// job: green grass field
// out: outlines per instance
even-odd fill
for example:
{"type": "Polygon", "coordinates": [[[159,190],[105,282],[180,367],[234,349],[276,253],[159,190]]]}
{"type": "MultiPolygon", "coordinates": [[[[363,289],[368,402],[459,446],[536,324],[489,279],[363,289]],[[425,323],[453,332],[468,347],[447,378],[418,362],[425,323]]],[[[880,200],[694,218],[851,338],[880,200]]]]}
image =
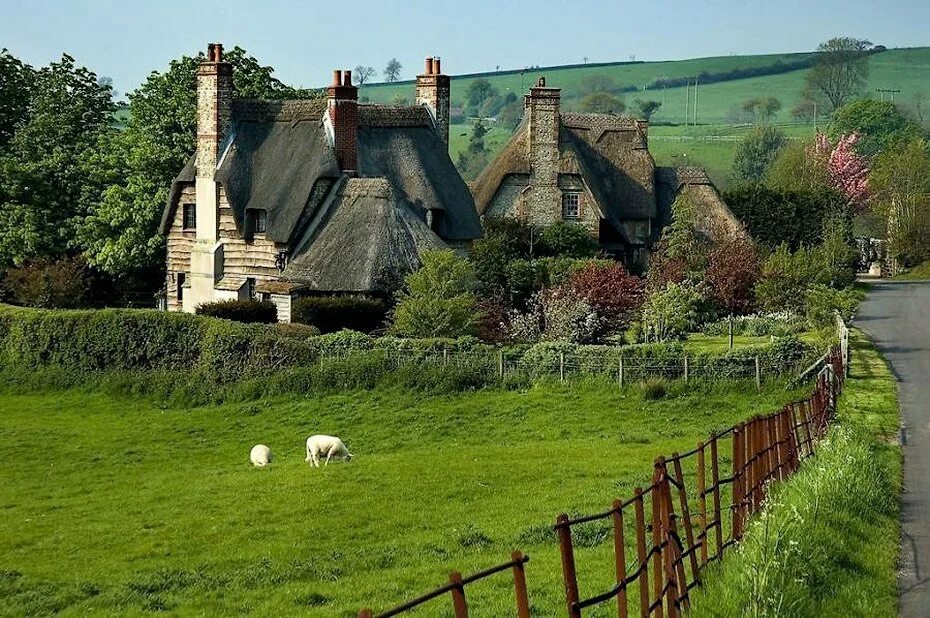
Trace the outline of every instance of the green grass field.
{"type": "MultiPolygon", "coordinates": [[[[752,386],[673,384],[667,398],[648,402],[636,387],[621,391],[608,385],[578,384],[571,386],[539,386],[525,392],[487,391],[438,397],[392,390],[259,400],[251,403],[181,409],[144,399],[107,396],[87,390],[0,395],[0,444],[5,456],[0,495],[0,615],[168,612],[176,614],[230,614],[352,616],[365,604],[381,610],[440,585],[453,567],[469,572],[503,561],[517,546],[532,556],[527,571],[531,601],[538,615],[554,615],[563,603],[558,554],[547,528],[559,512],[592,512],[649,480],[654,456],[690,447],[711,431],[799,396],[774,383],[757,392],[752,386]],[[315,432],[340,434],[356,456],[352,462],[312,471],[302,458],[305,437],[315,432]],[[271,445],[277,457],[271,467],[259,470],[248,465],[248,449],[257,441],[271,445]]],[[[611,582],[611,544],[596,530],[579,553],[581,585],[589,590],[611,582]]],[[[512,594],[509,578],[504,575],[468,590],[474,616],[498,616],[510,613],[512,594]]],[[[419,615],[441,615],[448,607],[441,602],[419,615]]]]}
{"type": "MultiPolygon", "coordinates": [[[[662,77],[677,78],[695,75],[703,71],[718,72],[739,68],[767,66],[781,60],[786,62],[807,56],[803,54],[765,55],[715,57],[663,62],[647,62],[596,67],[556,68],[526,71],[522,77],[519,73],[484,76],[502,93],[511,91],[519,95],[526,91],[539,75],[545,74],[549,85],[562,88],[567,108],[574,104],[585,77],[595,74],[609,75],[620,85],[642,87],[654,79],[662,77]]],[[[790,111],[800,97],[807,69],[802,69],[785,73],[710,84],[699,88],[697,121],[701,124],[731,124],[730,111],[747,98],[772,95],[782,100],[783,109],[774,120],[780,121],[791,120],[790,111]]],[[[891,49],[870,57],[870,74],[867,93],[874,95],[875,88],[894,88],[902,90],[897,96],[900,101],[910,101],[916,91],[927,90],[930,83],[930,47],[891,49]]],[[[688,98],[686,87],[624,94],[629,103],[637,96],[663,101],[663,106],[653,118],[654,123],[684,123],[688,98]]],[[[363,86],[360,94],[375,102],[389,102],[397,93],[412,97],[412,83],[376,84],[363,86]]],[[[468,86],[475,78],[452,78],[452,104],[461,105],[468,86]]],[[[445,71],[455,73],[455,59],[449,58],[444,61],[445,71]]]]}
{"type": "Polygon", "coordinates": [[[906,271],[895,276],[894,278],[900,280],[930,280],[930,261],[926,261],[911,268],[906,271]]]}

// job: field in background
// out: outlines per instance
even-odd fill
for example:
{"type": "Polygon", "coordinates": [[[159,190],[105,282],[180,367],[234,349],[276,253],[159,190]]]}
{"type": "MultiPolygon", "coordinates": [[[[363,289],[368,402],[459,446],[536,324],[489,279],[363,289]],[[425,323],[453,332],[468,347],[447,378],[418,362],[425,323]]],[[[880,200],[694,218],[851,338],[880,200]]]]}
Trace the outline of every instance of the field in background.
{"type": "MultiPolygon", "coordinates": [[[[544,74],[548,85],[562,88],[567,107],[571,107],[579,96],[584,78],[594,74],[610,75],[620,86],[634,86],[641,88],[653,80],[661,77],[677,78],[695,75],[703,71],[720,72],[734,69],[769,66],[779,60],[789,62],[807,57],[811,54],[784,54],[778,55],[732,56],[661,62],[648,62],[591,67],[556,68],[540,70],[530,69],[523,74],[491,74],[484,76],[503,94],[512,91],[519,96],[529,88],[538,76],[544,74]]],[[[800,98],[807,69],[785,73],[710,84],[699,87],[697,122],[705,124],[726,124],[734,122],[729,112],[747,98],[772,95],[782,100],[783,108],[774,121],[792,121],[790,111],[800,98]]],[[[887,50],[870,57],[870,78],[867,93],[877,97],[874,88],[900,88],[897,100],[909,102],[917,90],[930,90],[930,47],[887,50]]],[[[684,123],[686,118],[687,90],[681,87],[628,93],[623,94],[629,105],[635,97],[663,101],[663,107],[653,118],[653,123],[684,123]]],[[[386,103],[399,94],[413,99],[413,84],[407,82],[396,84],[373,84],[362,87],[360,94],[374,102],[386,103]]],[[[452,99],[454,105],[461,105],[468,86],[475,78],[452,78],[452,99]]],[[[444,71],[455,73],[455,59],[444,59],[444,71]]],[[[422,68],[418,66],[405,68],[406,75],[422,68]]]]}
{"type": "MultiPolygon", "coordinates": [[[[70,612],[138,613],[142,610],[214,614],[244,613],[352,616],[364,604],[379,610],[443,583],[450,567],[469,572],[502,561],[518,546],[532,556],[527,569],[531,600],[540,615],[551,615],[564,605],[558,551],[547,528],[558,512],[594,512],[649,480],[655,455],[689,448],[710,433],[754,413],[772,410],[801,394],[774,382],[758,393],[752,385],[672,384],[668,398],[648,401],[638,389],[578,382],[570,386],[539,386],[524,392],[486,391],[437,397],[390,390],[273,399],[178,410],[153,401],[74,391],[3,395],[0,399],[0,448],[5,454],[5,482],[0,485],[0,615],[70,612]],[[313,471],[304,463],[303,440],[314,432],[340,434],[357,457],[351,462],[313,471]],[[272,467],[260,471],[247,464],[248,449],[257,441],[271,445],[276,457],[272,467]]],[[[611,577],[612,545],[595,529],[578,555],[585,561],[584,587],[603,587],[611,577]]],[[[475,615],[502,615],[512,608],[512,591],[506,576],[469,589],[475,615]]]]}

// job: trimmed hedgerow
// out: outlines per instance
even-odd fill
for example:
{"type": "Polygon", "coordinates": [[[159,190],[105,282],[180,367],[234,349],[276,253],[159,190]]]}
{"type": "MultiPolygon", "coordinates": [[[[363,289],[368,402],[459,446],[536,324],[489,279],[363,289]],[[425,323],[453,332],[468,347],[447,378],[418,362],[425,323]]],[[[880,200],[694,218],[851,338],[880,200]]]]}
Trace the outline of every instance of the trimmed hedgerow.
{"type": "Polygon", "coordinates": [[[295,300],[292,310],[292,321],[315,326],[323,333],[329,333],[347,329],[368,333],[373,332],[383,327],[387,310],[385,302],[379,299],[364,297],[306,297],[295,300]]]}
{"type": "Polygon", "coordinates": [[[277,322],[277,310],[275,304],[269,301],[243,300],[225,300],[199,305],[196,309],[196,314],[246,323],[258,323],[269,324],[277,322]]]}

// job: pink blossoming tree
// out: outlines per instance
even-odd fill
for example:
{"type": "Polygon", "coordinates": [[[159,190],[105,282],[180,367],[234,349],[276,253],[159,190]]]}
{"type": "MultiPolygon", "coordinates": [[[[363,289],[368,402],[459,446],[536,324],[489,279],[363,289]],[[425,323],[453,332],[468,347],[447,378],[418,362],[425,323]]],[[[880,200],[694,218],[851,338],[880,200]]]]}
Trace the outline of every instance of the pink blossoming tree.
{"type": "Polygon", "coordinates": [[[870,195],[868,179],[870,169],[867,159],[856,152],[855,147],[860,138],[858,134],[854,133],[842,136],[834,146],[824,133],[818,133],[809,154],[814,159],[824,165],[827,171],[833,187],[848,199],[849,204],[861,211],[865,209],[870,195]]]}

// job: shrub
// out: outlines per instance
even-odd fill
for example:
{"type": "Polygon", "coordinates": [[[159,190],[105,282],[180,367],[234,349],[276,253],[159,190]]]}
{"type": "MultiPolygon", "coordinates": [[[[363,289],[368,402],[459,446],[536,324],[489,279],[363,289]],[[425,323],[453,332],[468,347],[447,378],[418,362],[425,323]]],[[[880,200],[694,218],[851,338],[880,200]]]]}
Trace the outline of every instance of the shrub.
{"type": "Polygon", "coordinates": [[[659,378],[651,378],[644,381],[641,386],[643,398],[649,400],[657,400],[665,397],[667,393],[667,385],[665,381],[659,378]]]}
{"type": "Polygon", "coordinates": [[[745,314],[752,310],[754,302],[753,288],[757,282],[760,267],[758,255],[750,240],[742,237],[731,236],[721,241],[710,251],[706,279],[710,289],[710,297],[721,312],[731,314],[745,314]]]}
{"type": "Polygon", "coordinates": [[[662,290],[650,294],[644,304],[642,320],[646,341],[661,342],[683,338],[687,333],[695,327],[698,319],[698,306],[701,300],[701,295],[694,286],[687,284],[680,284],[670,283],[662,290]]]}
{"type": "Polygon", "coordinates": [[[586,343],[595,341],[602,335],[604,322],[587,301],[570,288],[562,286],[542,290],[533,297],[525,313],[515,312],[510,316],[509,338],[516,341],[532,342],[539,339],[553,341],[566,341],[576,343],[586,343]]]}
{"type": "Polygon", "coordinates": [[[638,277],[629,274],[622,264],[616,262],[612,263],[590,262],[572,274],[569,281],[569,286],[578,297],[583,298],[600,317],[606,330],[610,332],[618,332],[629,326],[631,319],[644,303],[644,282],[638,277]]]}
{"type": "Polygon", "coordinates": [[[366,297],[342,296],[344,297],[305,297],[295,300],[292,310],[292,321],[315,326],[323,333],[329,333],[347,329],[369,333],[383,327],[387,309],[383,300],[366,297]]]}
{"type": "Polygon", "coordinates": [[[818,280],[823,273],[815,250],[802,248],[792,253],[786,244],[781,244],[763,263],[759,280],[755,287],[755,292],[759,305],[765,310],[774,312],[785,311],[802,314],[806,289],[818,280]]]}
{"type": "Polygon", "coordinates": [[[737,182],[757,182],[763,180],[769,168],[774,161],[778,151],[787,139],[784,132],[771,126],[764,126],[756,128],[749,132],[737,148],[733,165],[733,176],[737,182]]]}
{"type": "Polygon", "coordinates": [[[395,334],[411,337],[426,337],[471,335],[476,333],[478,320],[475,297],[473,293],[476,283],[474,271],[470,263],[458,257],[451,250],[422,252],[422,268],[406,276],[404,289],[398,292],[391,330],[395,334]]]}
{"type": "Polygon", "coordinates": [[[9,301],[18,305],[47,308],[78,308],[86,305],[89,285],[86,265],[82,259],[63,257],[59,259],[44,258],[8,268],[3,281],[4,292],[9,301]]]}
{"type": "Polygon", "coordinates": [[[787,312],[780,313],[757,314],[738,316],[708,323],[703,326],[701,332],[706,335],[715,337],[728,335],[731,322],[734,336],[749,336],[753,337],[774,336],[780,337],[790,334],[796,334],[804,329],[804,320],[794,314],[787,312]]]}
{"type": "Polygon", "coordinates": [[[196,314],[246,323],[259,323],[268,324],[277,322],[277,310],[275,304],[269,301],[241,300],[227,300],[201,304],[196,309],[196,314]]]}
{"type": "Polygon", "coordinates": [[[850,321],[859,303],[855,290],[849,289],[839,290],[823,285],[813,285],[805,292],[805,316],[812,329],[831,330],[835,327],[837,311],[845,321],[850,321]]]}
{"type": "Polygon", "coordinates": [[[585,227],[577,223],[560,221],[544,228],[539,236],[538,249],[539,254],[543,256],[581,258],[587,258],[594,257],[600,248],[598,244],[585,227]]]}

